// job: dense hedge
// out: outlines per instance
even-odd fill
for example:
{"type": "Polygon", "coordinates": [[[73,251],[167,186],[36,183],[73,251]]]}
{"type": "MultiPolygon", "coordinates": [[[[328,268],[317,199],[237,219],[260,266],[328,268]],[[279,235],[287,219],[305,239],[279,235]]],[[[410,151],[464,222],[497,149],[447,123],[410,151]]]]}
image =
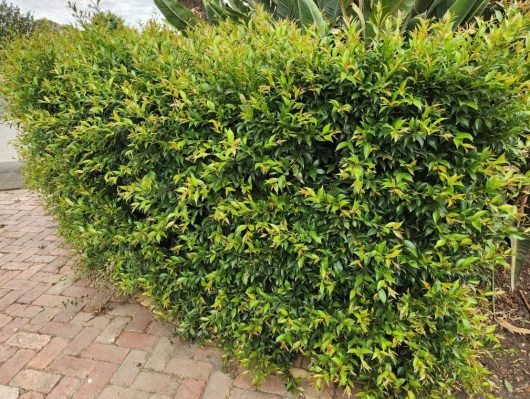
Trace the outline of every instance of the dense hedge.
{"type": "Polygon", "coordinates": [[[307,355],[318,378],[348,387],[361,381],[366,398],[399,397],[451,397],[459,389],[479,393],[484,385],[484,371],[477,359],[493,332],[478,309],[480,279],[502,261],[501,248],[514,220],[514,208],[505,204],[507,196],[522,182],[517,170],[528,128],[528,17],[514,11],[497,25],[480,23],[475,28],[453,34],[449,24],[424,25],[406,39],[391,25],[366,44],[352,26],[323,37],[300,30],[286,22],[272,23],[264,16],[255,17],[248,26],[224,24],[218,27],[199,27],[184,37],[155,24],[139,31],[115,24],[109,29],[103,22],[54,35],[42,33],[15,45],[3,58],[3,93],[11,98],[12,112],[23,123],[22,149],[28,182],[40,190],[59,221],[62,233],[83,253],[87,266],[105,271],[126,291],[140,289],[152,297],[189,337],[216,338],[226,350],[259,373],[287,369],[296,355],[307,355]]]}

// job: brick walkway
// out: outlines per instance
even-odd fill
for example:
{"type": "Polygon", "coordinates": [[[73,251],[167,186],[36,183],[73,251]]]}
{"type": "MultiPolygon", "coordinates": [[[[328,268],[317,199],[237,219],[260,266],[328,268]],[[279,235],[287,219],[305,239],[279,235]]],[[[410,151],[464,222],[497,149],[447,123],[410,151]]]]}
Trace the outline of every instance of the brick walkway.
{"type": "MultiPolygon", "coordinates": [[[[246,373],[240,373],[234,378],[224,370],[220,352],[213,347],[185,344],[172,337],[170,326],[153,319],[152,313],[130,298],[119,298],[92,287],[85,281],[76,279],[72,269],[75,259],[68,250],[61,247],[61,239],[55,235],[55,222],[45,214],[34,194],[24,190],[0,192],[0,399],[72,398],[137,399],[275,399],[296,397],[287,393],[279,378],[271,378],[258,388],[252,385],[246,373]]],[[[328,392],[316,392],[306,383],[306,398],[330,399],[341,395],[328,392]]]]}

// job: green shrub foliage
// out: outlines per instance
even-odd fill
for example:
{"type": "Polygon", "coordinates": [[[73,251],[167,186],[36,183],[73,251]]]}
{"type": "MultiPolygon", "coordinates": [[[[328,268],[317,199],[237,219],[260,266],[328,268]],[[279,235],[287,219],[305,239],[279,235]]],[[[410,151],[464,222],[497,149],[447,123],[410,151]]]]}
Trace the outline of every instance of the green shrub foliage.
{"type": "Polygon", "coordinates": [[[141,290],[154,299],[167,316],[177,321],[180,332],[191,338],[217,339],[223,348],[261,376],[272,371],[285,372],[299,354],[307,356],[319,382],[333,382],[347,388],[360,383],[363,398],[452,397],[460,388],[477,394],[486,384],[479,358],[493,331],[479,311],[482,294],[478,286],[494,265],[503,262],[502,248],[516,215],[505,199],[522,182],[518,167],[528,126],[528,17],[511,10],[494,24],[481,22],[467,31],[452,32],[451,23],[422,24],[406,38],[391,20],[368,44],[353,27],[338,29],[324,36],[302,31],[288,21],[273,22],[264,14],[253,18],[248,25],[224,23],[216,27],[199,26],[186,37],[154,24],[137,31],[121,25],[95,24],[54,34],[41,32],[12,46],[3,60],[3,93],[11,98],[12,112],[25,129],[20,143],[28,182],[42,193],[66,237],[82,254],[88,267],[106,271],[124,291],[141,290]]]}
{"type": "Polygon", "coordinates": [[[31,33],[35,28],[36,23],[31,13],[23,14],[18,6],[11,3],[8,4],[5,0],[0,0],[0,50],[4,47],[6,43],[18,36],[31,33]]]}

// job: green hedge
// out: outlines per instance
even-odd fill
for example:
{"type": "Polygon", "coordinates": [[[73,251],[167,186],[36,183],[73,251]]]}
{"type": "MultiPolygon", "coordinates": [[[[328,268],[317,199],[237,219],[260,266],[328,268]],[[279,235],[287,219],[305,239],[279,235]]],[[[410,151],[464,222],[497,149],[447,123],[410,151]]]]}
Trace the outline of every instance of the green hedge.
{"type": "Polygon", "coordinates": [[[478,288],[496,264],[503,263],[502,248],[515,218],[514,208],[505,204],[507,198],[522,182],[517,170],[528,130],[529,17],[512,10],[503,20],[453,34],[448,23],[421,26],[407,39],[391,23],[366,44],[352,26],[322,37],[259,14],[248,26],[224,24],[218,27],[199,26],[185,37],[153,24],[140,31],[99,23],[55,34],[41,33],[15,44],[4,57],[2,87],[25,131],[21,139],[27,181],[41,192],[60,223],[61,232],[83,253],[87,267],[106,271],[124,291],[141,290],[154,299],[187,337],[216,339],[228,352],[261,375],[271,371],[286,371],[299,354],[308,356],[318,379],[348,387],[361,382],[365,398],[450,398],[460,389],[477,393],[487,386],[479,357],[494,331],[478,309],[485,293],[478,288]]]}

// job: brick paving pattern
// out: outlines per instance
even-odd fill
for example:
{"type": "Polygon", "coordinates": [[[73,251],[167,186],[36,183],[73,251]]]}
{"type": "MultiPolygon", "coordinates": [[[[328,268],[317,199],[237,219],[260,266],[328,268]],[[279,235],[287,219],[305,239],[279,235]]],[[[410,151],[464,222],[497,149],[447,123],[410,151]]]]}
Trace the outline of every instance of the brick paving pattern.
{"type": "MultiPolygon", "coordinates": [[[[287,392],[281,380],[274,376],[258,387],[253,386],[249,376],[243,372],[229,374],[223,366],[222,353],[213,347],[183,343],[173,336],[169,326],[155,319],[149,310],[131,298],[116,297],[90,286],[87,281],[77,279],[73,269],[76,259],[55,234],[55,222],[43,210],[36,195],[26,190],[0,191],[0,399],[62,399],[66,398],[141,399],[275,399],[296,397],[287,392]]],[[[342,398],[341,394],[330,390],[317,392],[309,384],[305,384],[305,397],[323,399],[342,398]]]]}

